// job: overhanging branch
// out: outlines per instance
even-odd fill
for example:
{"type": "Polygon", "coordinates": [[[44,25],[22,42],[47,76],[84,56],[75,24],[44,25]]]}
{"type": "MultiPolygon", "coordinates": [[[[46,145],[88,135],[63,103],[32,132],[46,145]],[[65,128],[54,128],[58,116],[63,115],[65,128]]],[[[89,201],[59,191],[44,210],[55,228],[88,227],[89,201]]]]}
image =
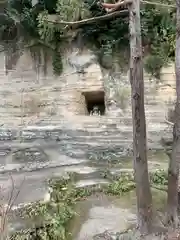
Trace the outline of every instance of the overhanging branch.
{"type": "Polygon", "coordinates": [[[102,7],[103,7],[107,10],[109,11],[107,12],[112,12],[116,11],[122,7],[122,6],[124,7],[128,7],[126,6],[132,3],[132,0],[123,0],[125,1],[120,0],[116,3],[101,3],[102,7]]]}
{"type": "MultiPolygon", "coordinates": [[[[65,29],[69,27],[72,28],[77,28],[81,26],[86,24],[90,24],[98,21],[102,21],[114,18],[114,17],[123,16],[129,13],[127,9],[125,10],[118,11],[118,9],[122,7],[126,7],[127,5],[131,4],[133,0],[125,0],[123,1],[119,0],[117,3],[113,4],[103,3],[102,6],[103,7],[111,10],[111,12],[107,14],[102,16],[85,19],[84,20],[71,22],[67,21],[62,21],[59,15],[48,15],[47,20],[49,22],[54,24],[58,24],[65,25],[65,29]]],[[[166,7],[175,7],[175,5],[159,4],[161,3],[152,2],[144,0],[140,0],[141,3],[145,4],[158,5],[166,7]]]]}
{"type": "Polygon", "coordinates": [[[119,11],[107,14],[102,16],[90,18],[78,21],[70,22],[60,20],[60,17],[57,15],[48,15],[47,21],[54,24],[60,24],[68,26],[68,27],[77,28],[81,26],[86,24],[90,24],[95,22],[102,21],[106,20],[111,19],[118,16],[124,16],[128,14],[128,10],[121,10],[123,11],[119,11]]]}
{"type": "MultiPolygon", "coordinates": [[[[65,27],[77,28],[81,26],[86,24],[90,24],[98,21],[102,21],[114,18],[114,17],[123,16],[127,15],[128,13],[128,9],[124,9],[126,10],[117,11],[101,16],[90,18],[78,21],[70,22],[66,21],[62,21],[60,17],[61,16],[55,15],[48,15],[47,20],[49,22],[55,24],[61,24],[67,26],[65,27]]],[[[119,3],[118,2],[118,7],[125,6],[132,3],[132,0],[125,0],[119,3]]]]}

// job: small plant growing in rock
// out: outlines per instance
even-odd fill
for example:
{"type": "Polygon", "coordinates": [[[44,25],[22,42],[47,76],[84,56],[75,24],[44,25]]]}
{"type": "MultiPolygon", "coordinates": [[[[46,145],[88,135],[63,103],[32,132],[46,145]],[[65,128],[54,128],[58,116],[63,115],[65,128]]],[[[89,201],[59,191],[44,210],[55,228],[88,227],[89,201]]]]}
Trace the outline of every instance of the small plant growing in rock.
{"type": "Polygon", "coordinates": [[[134,189],[135,188],[135,184],[132,174],[128,174],[130,173],[126,174],[122,174],[114,181],[110,184],[108,186],[106,192],[110,194],[117,195],[123,195],[121,194],[126,193],[134,189]]]}
{"type": "MultiPolygon", "coordinates": [[[[28,205],[24,207],[19,210],[19,214],[24,220],[28,218],[33,221],[33,226],[32,228],[20,231],[13,234],[10,239],[13,240],[55,240],[60,239],[62,240],[71,239],[71,234],[69,231],[68,226],[69,222],[76,214],[74,209],[75,203],[80,200],[85,200],[89,196],[94,195],[92,194],[102,193],[110,195],[120,196],[131,191],[135,189],[134,175],[131,173],[124,173],[114,178],[110,176],[107,178],[112,182],[107,185],[103,185],[97,184],[92,186],[86,187],[80,187],[78,188],[74,185],[76,178],[74,173],[71,173],[67,179],[61,178],[51,179],[49,182],[49,188],[50,200],[46,202],[37,202],[28,205]]],[[[167,183],[166,180],[167,173],[163,170],[159,170],[150,175],[151,183],[157,185],[162,184],[162,185],[167,183]]],[[[117,239],[123,239],[122,237],[117,239]]]]}
{"type": "Polygon", "coordinates": [[[165,170],[159,169],[161,170],[158,170],[152,173],[150,173],[150,180],[152,184],[161,185],[166,185],[167,187],[168,181],[168,174],[165,170]]]}
{"type": "Polygon", "coordinates": [[[76,214],[73,209],[75,189],[72,185],[72,181],[68,179],[53,179],[49,181],[49,186],[51,190],[50,193],[50,201],[45,203],[43,202],[36,202],[28,205],[21,209],[21,217],[25,219],[28,218],[32,220],[34,224],[34,228],[22,231],[16,233],[11,236],[11,240],[39,239],[40,240],[49,239],[53,240],[58,239],[64,240],[68,238],[67,224],[70,219],[76,214]]]}

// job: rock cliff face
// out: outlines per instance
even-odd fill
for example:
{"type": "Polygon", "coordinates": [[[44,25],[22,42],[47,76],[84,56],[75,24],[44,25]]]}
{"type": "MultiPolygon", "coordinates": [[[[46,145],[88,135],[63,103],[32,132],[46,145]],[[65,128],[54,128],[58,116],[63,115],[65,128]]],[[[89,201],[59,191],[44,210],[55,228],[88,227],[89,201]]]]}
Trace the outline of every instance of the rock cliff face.
{"type": "MultiPolygon", "coordinates": [[[[41,62],[38,72],[33,69],[35,64],[30,52],[25,52],[20,58],[14,70],[5,75],[4,68],[5,63],[3,53],[1,53],[0,69],[1,99],[0,111],[1,115],[1,126],[11,128],[42,125],[59,125],[70,126],[75,130],[79,125],[82,129],[90,124],[94,124],[94,129],[102,124],[110,123],[114,124],[122,129],[126,127],[131,127],[130,85],[128,78],[128,72],[110,72],[100,67],[95,56],[87,49],[80,52],[76,49],[68,49],[64,54],[64,67],[62,75],[54,78],[50,56],[46,63],[41,62]],[[88,111],[92,110],[93,106],[98,105],[101,109],[105,100],[105,115],[100,117],[90,117],[88,111]],[[47,67],[47,73],[45,77],[43,71],[45,63],[47,67]]],[[[175,83],[174,66],[172,65],[162,71],[160,84],[145,74],[145,96],[147,123],[149,132],[155,130],[159,136],[158,130],[165,129],[164,120],[169,108],[172,108],[175,95],[175,83]]]]}
{"type": "MultiPolygon", "coordinates": [[[[24,194],[23,192],[24,201],[32,201],[40,196],[42,187],[46,178],[58,173],[59,175],[59,167],[65,166],[72,165],[80,164],[81,165],[89,159],[107,159],[111,158],[116,159],[123,155],[130,154],[132,147],[132,127],[130,95],[130,85],[128,79],[128,72],[110,72],[100,67],[95,56],[87,49],[80,52],[76,49],[66,49],[63,60],[64,69],[62,75],[54,78],[50,56],[45,64],[42,60],[38,72],[34,70],[34,63],[30,53],[26,52],[21,56],[14,70],[5,75],[4,68],[5,60],[2,52],[0,56],[0,93],[1,97],[0,114],[0,137],[1,145],[0,149],[1,167],[1,173],[6,174],[0,176],[0,181],[8,186],[6,172],[13,171],[18,183],[21,177],[27,176],[27,186],[35,193],[28,195],[27,188],[24,194]],[[94,106],[98,106],[103,115],[99,116],[90,116],[89,114],[94,106]],[[47,72],[46,77],[44,74],[44,63],[47,67],[47,72]],[[38,191],[35,186],[38,181],[38,191]],[[41,175],[38,170],[42,170],[41,175]]],[[[148,147],[151,149],[162,149],[160,141],[162,136],[171,134],[165,121],[169,108],[172,108],[175,97],[175,81],[174,66],[170,65],[167,69],[163,69],[160,84],[145,74],[145,103],[147,123],[148,139],[148,147]]],[[[86,169],[83,164],[82,168],[86,169]]]]}

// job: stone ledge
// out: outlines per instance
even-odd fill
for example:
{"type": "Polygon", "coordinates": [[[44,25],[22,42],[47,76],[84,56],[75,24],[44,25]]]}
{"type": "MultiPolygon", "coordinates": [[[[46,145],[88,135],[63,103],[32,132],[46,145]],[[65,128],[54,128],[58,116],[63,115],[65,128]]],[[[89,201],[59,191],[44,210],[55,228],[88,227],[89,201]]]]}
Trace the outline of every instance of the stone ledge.
{"type": "MultiPolygon", "coordinates": [[[[68,140],[69,139],[76,137],[85,137],[87,136],[92,137],[97,135],[108,136],[112,137],[119,134],[119,138],[121,138],[122,134],[128,134],[128,135],[132,133],[132,127],[128,127],[122,126],[118,128],[111,127],[103,129],[100,131],[95,132],[91,131],[90,132],[91,128],[72,129],[64,128],[61,126],[45,126],[41,127],[35,126],[37,127],[29,127],[16,129],[6,128],[0,128],[0,141],[11,140],[21,140],[42,139],[61,140],[61,138],[68,140]]],[[[154,125],[151,129],[149,125],[149,129],[148,133],[151,134],[156,134],[158,130],[160,134],[161,133],[166,130],[163,127],[161,128],[154,129],[154,125]]]]}

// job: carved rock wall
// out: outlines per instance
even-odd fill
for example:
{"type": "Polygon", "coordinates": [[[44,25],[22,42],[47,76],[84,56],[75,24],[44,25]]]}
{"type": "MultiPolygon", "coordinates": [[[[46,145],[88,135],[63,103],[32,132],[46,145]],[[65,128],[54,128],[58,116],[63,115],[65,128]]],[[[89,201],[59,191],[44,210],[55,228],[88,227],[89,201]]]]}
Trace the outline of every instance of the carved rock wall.
{"type": "MultiPolygon", "coordinates": [[[[131,154],[132,144],[132,127],[130,93],[130,86],[128,78],[128,73],[110,72],[101,69],[92,53],[87,50],[85,50],[79,54],[76,49],[72,49],[64,53],[64,67],[63,74],[59,77],[54,77],[50,57],[47,63],[47,74],[45,77],[43,71],[43,66],[41,66],[39,72],[35,72],[33,68],[34,64],[31,56],[29,52],[24,53],[17,63],[16,69],[7,75],[4,72],[4,57],[2,53],[0,56],[0,96],[1,100],[0,109],[0,158],[1,162],[0,167],[0,184],[2,183],[5,188],[5,197],[9,192],[11,183],[9,177],[8,172],[12,172],[18,188],[23,177],[26,177],[26,183],[16,203],[39,200],[47,190],[45,186],[45,180],[50,177],[55,176],[59,176],[66,171],[80,172],[84,171],[90,173],[98,170],[88,166],[88,161],[99,160],[119,159],[123,155],[131,154]],[[107,115],[103,116],[88,116],[85,106],[85,99],[82,93],[88,91],[101,91],[105,90],[108,107],[107,115]]],[[[145,73],[145,104],[148,136],[148,145],[149,149],[162,149],[160,141],[162,136],[171,134],[171,128],[168,132],[168,126],[164,121],[168,109],[173,107],[173,102],[175,98],[175,84],[174,65],[162,70],[161,84],[155,84],[155,80],[149,81],[150,77],[145,73]]],[[[96,183],[100,181],[99,178],[92,181],[96,183]]]]}
{"type": "MultiPolygon", "coordinates": [[[[49,59],[49,62],[46,76],[44,76],[43,71],[40,67],[39,73],[35,73],[33,66],[33,60],[29,52],[26,52],[19,60],[15,70],[11,72],[6,76],[2,67],[1,70],[0,81],[2,99],[0,108],[1,118],[1,124],[8,126],[17,126],[22,124],[22,117],[25,124],[34,124],[48,117],[53,120],[53,116],[57,117],[61,116],[81,114],[85,114],[86,110],[85,105],[85,100],[82,92],[86,91],[101,90],[103,89],[102,76],[101,70],[98,64],[93,61],[94,55],[87,53],[80,55],[76,55],[76,52],[70,54],[64,57],[64,73],[59,77],[54,77],[52,68],[51,59],[49,59]],[[85,68],[85,72],[81,74],[81,69],[78,68],[85,68]]],[[[4,62],[4,56],[1,54],[1,63],[4,62]]]]}
{"type": "MultiPolygon", "coordinates": [[[[5,126],[32,125],[39,123],[45,119],[49,119],[49,123],[54,124],[59,117],[64,117],[82,115],[87,114],[83,92],[90,91],[98,91],[105,90],[106,94],[108,117],[116,116],[121,117],[131,117],[130,96],[130,87],[128,77],[128,73],[115,73],[111,74],[102,70],[98,64],[93,54],[86,50],[78,54],[76,49],[73,51],[66,52],[64,58],[64,73],[59,77],[54,77],[50,57],[47,64],[47,74],[45,77],[43,71],[43,66],[41,66],[38,73],[33,70],[33,60],[29,52],[24,53],[19,60],[15,69],[6,76],[4,72],[4,59],[3,52],[0,56],[0,66],[1,70],[0,75],[0,82],[1,88],[0,92],[1,98],[0,112],[1,116],[0,120],[0,124],[5,126]]],[[[174,84],[175,82],[174,67],[173,65],[168,68],[163,69],[161,79],[161,85],[155,84],[155,79],[151,83],[147,74],[145,74],[145,99],[147,112],[147,116],[158,109],[159,112],[157,116],[161,122],[163,120],[169,106],[173,103],[175,94],[174,84]],[[159,115],[163,116],[161,119],[159,115]]]]}
{"type": "MultiPolygon", "coordinates": [[[[131,140],[132,134],[131,106],[130,93],[130,86],[128,78],[128,72],[111,72],[101,69],[94,55],[90,51],[86,49],[80,52],[73,48],[65,50],[63,63],[64,67],[62,76],[54,77],[50,56],[47,63],[47,72],[44,76],[43,65],[39,67],[39,71],[35,72],[33,67],[34,63],[30,52],[25,52],[20,58],[14,70],[5,75],[3,67],[4,57],[1,53],[0,92],[1,99],[0,112],[0,126],[6,128],[15,128],[19,127],[23,128],[28,126],[39,125],[47,126],[50,125],[57,125],[62,128],[83,129],[89,129],[97,132],[100,124],[101,127],[111,124],[123,130],[127,128],[130,133],[129,140],[131,140]],[[105,90],[106,104],[106,115],[98,118],[87,116],[87,109],[83,92],[90,91],[102,91],[105,90]]],[[[169,67],[162,70],[161,79],[160,83],[156,83],[156,79],[151,79],[145,72],[145,105],[147,121],[147,126],[149,139],[153,142],[160,141],[161,135],[157,131],[166,131],[168,125],[164,123],[169,109],[172,109],[175,98],[175,81],[174,66],[170,65],[169,67]]]]}

